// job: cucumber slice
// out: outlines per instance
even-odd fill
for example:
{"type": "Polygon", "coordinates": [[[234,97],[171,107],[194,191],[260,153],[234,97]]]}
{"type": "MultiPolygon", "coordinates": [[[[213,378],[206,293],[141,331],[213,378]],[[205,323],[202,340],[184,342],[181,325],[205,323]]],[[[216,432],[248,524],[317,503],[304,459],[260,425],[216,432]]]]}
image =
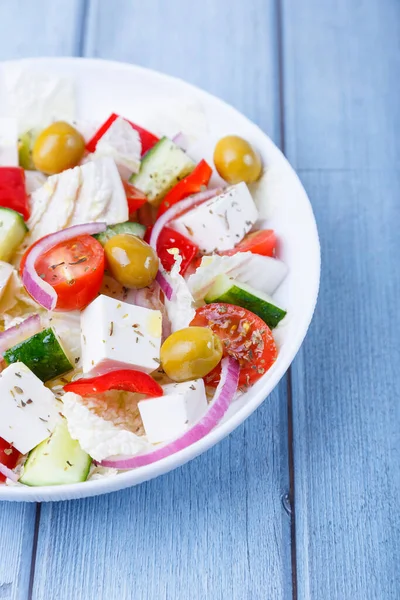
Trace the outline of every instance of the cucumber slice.
{"type": "Polygon", "coordinates": [[[150,203],[158,207],[161,200],[172,187],[181,179],[190,173],[194,169],[195,164],[186,154],[183,150],[167,137],[163,137],[153,148],[146,153],[142,160],[139,173],[131,176],[130,181],[133,185],[146,194],[150,203]]]}
{"type": "Polygon", "coordinates": [[[104,246],[107,241],[116,235],[123,234],[131,234],[143,239],[146,231],[146,227],[138,223],[134,222],[126,222],[107,227],[106,231],[100,233],[93,236],[104,246]]]}
{"type": "Polygon", "coordinates": [[[23,474],[19,481],[27,486],[44,486],[68,484],[82,482],[86,480],[88,476],[92,460],[90,456],[80,448],[79,442],[72,439],[69,433],[66,420],[64,418],[56,427],[54,431],[50,437],[42,442],[31,451],[25,464],[23,474]]]}
{"type": "Polygon", "coordinates": [[[73,368],[52,328],[47,328],[14,346],[5,352],[3,356],[8,365],[15,362],[22,362],[40,379],[44,382],[61,375],[73,369],[73,368]]]}
{"type": "Polygon", "coordinates": [[[249,286],[230,278],[225,274],[221,274],[216,279],[205,298],[205,303],[220,302],[227,303],[239,306],[248,310],[259,316],[271,329],[277,326],[280,321],[285,317],[286,311],[276,305],[273,299],[249,286]]]}
{"type": "Polygon", "coordinates": [[[35,170],[35,166],[32,159],[32,153],[33,147],[39,132],[35,129],[31,129],[24,133],[19,136],[18,142],[18,146],[19,164],[23,169],[28,170],[35,170]]]}
{"type": "Polygon", "coordinates": [[[11,209],[0,207],[0,259],[6,262],[9,261],[15,251],[21,243],[27,233],[28,229],[21,214],[11,209]]]}

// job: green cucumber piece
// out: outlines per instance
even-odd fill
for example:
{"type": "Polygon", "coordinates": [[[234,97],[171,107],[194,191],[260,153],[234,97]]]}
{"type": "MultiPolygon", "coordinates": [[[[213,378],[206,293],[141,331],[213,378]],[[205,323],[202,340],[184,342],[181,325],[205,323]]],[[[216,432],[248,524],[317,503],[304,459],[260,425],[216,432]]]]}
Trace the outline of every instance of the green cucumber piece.
{"type": "Polygon", "coordinates": [[[7,262],[21,243],[28,231],[28,229],[21,214],[9,208],[0,207],[0,260],[7,262]]]}
{"type": "Polygon", "coordinates": [[[53,329],[47,328],[14,346],[5,352],[3,356],[8,365],[15,362],[22,362],[40,379],[45,382],[63,374],[73,369],[73,367],[66,355],[53,329]]]}
{"type": "Polygon", "coordinates": [[[56,427],[50,437],[42,442],[31,451],[24,466],[24,470],[20,482],[29,486],[45,486],[69,484],[86,481],[88,476],[92,460],[90,456],[85,452],[81,448],[78,441],[72,439],[69,433],[66,420],[64,418],[56,427]]]}
{"type": "Polygon", "coordinates": [[[145,193],[150,203],[157,206],[169,190],[179,181],[191,172],[194,168],[195,164],[186,154],[183,150],[167,137],[163,137],[153,148],[148,151],[142,159],[139,173],[132,175],[130,179],[131,183],[140,190],[145,193]]]}
{"type": "Polygon", "coordinates": [[[123,234],[131,234],[143,239],[146,231],[146,227],[138,223],[129,221],[122,223],[107,227],[105,231],[100,233],[93,236],[104,246],[107,241],[116,235],[123,234]]]}
{"type": "Polygon", "coordinates": [[[276,327],[286,314],[285,310],[276,305],[275,301],[267,295],[254,289],[254,288],[246,284],[241,283],[231,278],[224,274],[220,274],[217,278],[205,297],[205,302],[208,303],[218,302],[227,303],[239,306],[248,310],[259,316],[271,329],[276,327]]]}
{"type": "Polygon", "coordinates": [[[31,129],[20,135],[18,141],[19,165],[26,170],[35,170],[35,166],[32,159],[32,152],[34,144],[38,135],[39,131],[35,129],[31,129]]]}

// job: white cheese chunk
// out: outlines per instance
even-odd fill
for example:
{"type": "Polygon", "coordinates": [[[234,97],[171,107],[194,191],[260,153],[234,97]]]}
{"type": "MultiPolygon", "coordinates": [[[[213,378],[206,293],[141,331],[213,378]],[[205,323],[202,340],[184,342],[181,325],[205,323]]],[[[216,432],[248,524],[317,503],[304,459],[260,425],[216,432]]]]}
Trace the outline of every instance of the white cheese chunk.
{"type": "Polygon", "coordinates": [[[53,394],[34,373],[22,363],[18,362],[10,365],[1,373],[0,384],[0,436],[15,447],[21,454],[26,454],[51,434],[60,418],[59,411],[59,405],[53,394]]]}
{"type": "Polygon", "coordinates": [[[13,268],[10,264],[3,261],[0,261],[0,299],[3,295],[3,293],[12,275],[14,269],[13,268]]]}
{"type": "Polygon", "coordinates": [[[163,386],[164,395],[160,397],[147,399],[139,402],[138,406],[148,440],[152,443],[163,442],[177,438],[199,420],[205,413],[208,407],[203,379],[196,380],[179,383],[168,384],[163,386]]]}
{"type": "Polygon", "coordinates": [[[231,249],[240,242],[256,221],[258,214],[256,207],[246,184],[242,182],[228,188],[224,192],[182,215],[173,221],[171,225],[174,229],[190,239],[199,246],[201,252],[206,253],[231,249]]]}
{"type": "Polygon", "coordinates": [[[43,236],[70,226],[90,222],[100,222],[104,221],[109,225],[126,221],[129,216],[126,196],[118,170],[112,158],[104,157],[52,176],[48,178],[44,185],[32,193],[31,200],[31,216],[28,222],[28,226],[30,230],[29,239],[30,244],[43,236]]]}
{"type": "Polygon", "coordinates": [[[13,118],[0,117],[0,166],[19,166],[18,151],[18,139],[17,120],[13,118]]]}
{"type": "Polygon", "coordinates": [[[113,158],[123,179],[128,179],[133,173],[139,173],[142,146],[139,134],[125,119],[118,117],[111,125],[98,142],[95,150],[94,157],[100,157],[109,156],[113,158]]]}
{"type": "Polygon", "coordinates": [[[131,368],[144,372],[149,373],[159,368],[159,360],[161,340],[162,318],[160,311],[144,308],[119,301],[104,295],[100,295],[81,313],[82,347],[82,364],[84,372],[105,372],[114,368],[131,368]]]}
{"type": "Polygon", "coordinates": [[[72,438],[79,441],[80,446],[95,460],[100,461],[111,456],[124,455],[134,455],[147,450],[151,447],[144,437],[139,436],[128,430],[122,428],[111,421],[104,419],[97,415],[88,408],[91,398],[85,398],[85,402],[82,402],[82,398],[78,395],[68,391],[63,397],[63,407],[62,411],[67,420],[68,429],[72,438]]]}
{"type": "Polygon", "coordinates": [[[45,184],[47,179],[45,175],[38,171],[33,171],[25,170],[25,180],[26,194],[30,195],[41,187],[45,184]]]}
{"type": "Polygon", "coordinates": [[[174,265],[170,273],[164,272],[163,275],[174,291],[170,300],[165,297],[164,301],[166,310],[171,326],[171,331],[174,332],[189,326],[195,315],[194,300],[191,294],[186,281],[180,274],[180,266],[182,262],[182,258],[178,253],[175,257],[174,265]]]}

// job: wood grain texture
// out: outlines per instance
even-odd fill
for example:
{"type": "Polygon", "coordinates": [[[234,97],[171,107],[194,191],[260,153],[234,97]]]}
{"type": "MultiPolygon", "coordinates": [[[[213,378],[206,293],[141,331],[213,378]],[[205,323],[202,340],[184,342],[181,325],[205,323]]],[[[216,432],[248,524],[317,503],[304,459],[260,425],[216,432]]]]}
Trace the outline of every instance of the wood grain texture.
{"type": "Polygon", "coordinates": [[[397,94],[400,71],[400,4],[394,0],[346,2],[309,0],[305,3],[284,0],[284,40],[286,152],[299,172],[313,203],[319,227],[323,260],[321,295],[313,325],[293,369],[293,408],[298,598],[394,600],[399,597],[400,528],[399,523],[400,361],[398,305],[400,282],[398,259],[400,255],[400,208],[398,198],[400,171],[399,116],[397,94]]]}
{"type": "MultiPolygon", "coordinates": [[[[122,600],[195,600],[285,599],[291,597],[290,520],[282,500],[288,490],[287,423],[286,387],[285,382],[247,422],[217,447],[175,472],[133,489],[109,496],[65,504],[44,505],[42,509],[33,592],[34,600],[69,599],[98,600],[118,597],[122,600]]],[[[273,1],[250,0],[245,7],[239,0],[229,2],[208,0],[199,6],[182,1],[174,1],[174,10],[161,0],[143,3],[118,1],[111,3],[91,2],[87,14],[88,34],[83,47],[87,55],[134,62],[182,77],[220,95],[242,110],[278,139],[278,101],[276,79],[275,12],[273,1]],[[237,44],[230,44],[231,35],[237,36],[237,44]]]]}

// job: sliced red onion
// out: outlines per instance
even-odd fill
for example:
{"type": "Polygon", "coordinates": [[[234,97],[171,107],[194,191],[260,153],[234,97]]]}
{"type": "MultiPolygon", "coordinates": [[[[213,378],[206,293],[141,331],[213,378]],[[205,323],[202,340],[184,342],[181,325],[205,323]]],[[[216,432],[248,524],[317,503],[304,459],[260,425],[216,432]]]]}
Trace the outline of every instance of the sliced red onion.
{"type": "Polygon", "coordinates": [[[221,367],[221,378],[215,393],[214,398],[207,412],[201,420],[186,432],[178,439],[152,451],[144,454],[126,458],[110,458],[102,461],[98,464],[105,467],[113,467],[120,470],[131,469],[147,465],[167,457],[180,451],[200,440],[208,434],[220,421],[226,412],[236,392],[238,385],[240,368],[238,362],[231,357],[227,357],[222,360],[221,367]]]}
{"type": "Polygon", "coordinates": [[[19,476],[12,470],[7,467],[1,463],[0,464],[0,474],[14,482],[18,482],[19,476]]]}
{"type": "Polygon", "coordinates": [[[186,135],[181,132],[177,133],[172,139],[173,142],[177,145],[184,151],[186,152],[189,146],[189,141],[186,135]]]}
{"type": "Polygon", "coordinates": [[[22,281],[27,291],[36,302],[48,310],[54,310],[57,302],[57,295],[53,287],[42,279],[35,270],[35,264],[40,255],[41,255],[53,247],[61,243],[82,235],[93,235],[105,231],[107,225],[104,223],[87,223],[89,224],[76,225],[46,236],[33,246],[27,258],[22,275],[22,281]]]}
{"type": "Polygon", "coordinates": [[[168,300],[171,300],[173,295],[173,289],[172,287],[165,277],[162,271],[160,269],[157,274],[156,279],[161,288],[165,295],[168,300]]]}
{"type": "Polygon", "coordinates": [[[214,188],[216,189],[211,189],[200,192],[180,201],[173,205],[164,213],[158,218],[152,230],[149,242],[153,249],[157,252],[157,244],[158,238],[163,228],[172,220],[180,214],[212,198],[222,192],[222,188],[214,188]]]}
{"type": "Polygon", "coordinates": [[[19,343],[38,333],[42,329],[39,315],[36,314],[29,317],[20,323],[0,333],[0,353],[1,355],[7,350],[19,343]]]}

